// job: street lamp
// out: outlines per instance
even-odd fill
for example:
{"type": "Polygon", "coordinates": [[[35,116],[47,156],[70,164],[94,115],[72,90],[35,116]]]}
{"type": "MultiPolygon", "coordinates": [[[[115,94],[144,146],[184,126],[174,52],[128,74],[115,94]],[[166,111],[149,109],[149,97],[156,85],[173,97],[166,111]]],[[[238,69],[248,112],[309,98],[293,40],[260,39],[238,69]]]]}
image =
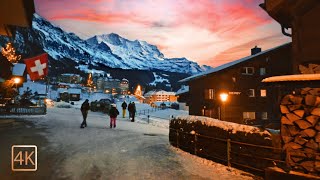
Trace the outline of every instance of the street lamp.
{"type": "Polygon", "coordinates": [[[21,82],[21,79],[17,77],[16,76],[13,80],[16,85],[21,82]]]}
{"type": "Polygon", "coordinates": [[[228,98],[228,94],[226,93],[221,93],[220,96],[221,102],[222,100],[223,109],[224,113],[223,114],[223,118],[221,117],[221,108],[219,112],[220,114],[219,116],[221,120],[224,119],[225,119],[225,108],[226,110],[225,106],[225,102],[226,102],[228,98]]]}
{"type": "Polygon", "coordinates": [[[18,85],[21,81],[22,80],[18,77],[14,77],[16,78],[13,78],[13,81],[15,85],[17,91],[19,94],[17,87],[17,83],[18,85]]]}

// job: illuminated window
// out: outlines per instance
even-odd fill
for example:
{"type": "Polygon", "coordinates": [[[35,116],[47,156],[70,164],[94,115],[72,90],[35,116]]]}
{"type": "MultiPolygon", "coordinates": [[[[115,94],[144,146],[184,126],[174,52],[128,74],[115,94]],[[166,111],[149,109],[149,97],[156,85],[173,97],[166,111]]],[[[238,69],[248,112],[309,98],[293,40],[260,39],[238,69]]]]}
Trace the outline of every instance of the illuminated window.
{"type": "Polygon", "coordinates": [[[265,89],[261,89],[260,91],[261,97],[266,97],[267,95],[267,90],[265,89]]]}
{"type": "Polygon", "coordinates": [[[205,99],[215,99],[215,90],[213,89],[205,89],[205,99]]]}
{"type": "Polygon", "coordinates": [[[254,120],[255,118],[255,112],[243,112],[243,119],[246,120],[254,120]]]}

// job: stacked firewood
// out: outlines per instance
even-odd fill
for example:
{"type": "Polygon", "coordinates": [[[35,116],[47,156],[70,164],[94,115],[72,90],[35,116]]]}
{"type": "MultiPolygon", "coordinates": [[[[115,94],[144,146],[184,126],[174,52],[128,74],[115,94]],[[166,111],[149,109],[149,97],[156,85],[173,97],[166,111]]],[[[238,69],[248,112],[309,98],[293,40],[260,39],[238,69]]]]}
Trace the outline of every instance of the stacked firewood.
{"type": "Polygon", "coordinates": [[[320,150],[319,152],[320,141],[320,88],[304,88],[300,91],[295,94],[286,95],[281,101],[280,109],[282,114],[281,121],[281,136],[284,144],[283,149],[287,154],[286,159],[287,164],[295,170],[302,171],[306,173],[320,175],[320,150]]]}
{"type": "Polygon", "coordinates": [[[301,74],[313,74],[320,73],[320,65],[314,64],[308,64],[307,66],[299,65],[299,70],[301,74]]]}

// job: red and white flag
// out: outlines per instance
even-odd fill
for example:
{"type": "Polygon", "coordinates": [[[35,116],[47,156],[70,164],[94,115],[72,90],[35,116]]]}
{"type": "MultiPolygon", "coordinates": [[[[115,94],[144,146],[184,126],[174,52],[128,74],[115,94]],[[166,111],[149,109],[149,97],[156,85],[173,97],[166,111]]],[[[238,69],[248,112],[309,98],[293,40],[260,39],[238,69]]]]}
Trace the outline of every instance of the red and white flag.
{"type": "Polygon", "coordinates": [[[35,80],[40,79],[44,77],[48,74],[48,55],[49,54],[45,53],[38,56],[32,58],[26,59],[24,61],[26,65],[27,69],[27,71],[31,79],[31,80],[35,80]]]}

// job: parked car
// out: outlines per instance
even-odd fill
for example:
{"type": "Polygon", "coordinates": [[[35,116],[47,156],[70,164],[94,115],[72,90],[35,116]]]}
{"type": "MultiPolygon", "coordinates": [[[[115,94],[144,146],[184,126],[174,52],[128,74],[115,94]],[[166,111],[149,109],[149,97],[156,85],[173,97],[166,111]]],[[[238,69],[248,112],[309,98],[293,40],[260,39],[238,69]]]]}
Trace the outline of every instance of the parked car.
{"type": "Polygon", "coordinates": [[[90,110],[95,112],[96,111],[105,112],[103,113],[108,113],[111,105],[112,104],[112,100],[108,99],[100,99],[99,101],[95,101],[91,102],[91,105],[90,110]]]}
{"type": "Polygon", "coordinates": [[[172,109],[179,110],[179,104],[177,103],[172,103],[171,106],[172,109]]]}

